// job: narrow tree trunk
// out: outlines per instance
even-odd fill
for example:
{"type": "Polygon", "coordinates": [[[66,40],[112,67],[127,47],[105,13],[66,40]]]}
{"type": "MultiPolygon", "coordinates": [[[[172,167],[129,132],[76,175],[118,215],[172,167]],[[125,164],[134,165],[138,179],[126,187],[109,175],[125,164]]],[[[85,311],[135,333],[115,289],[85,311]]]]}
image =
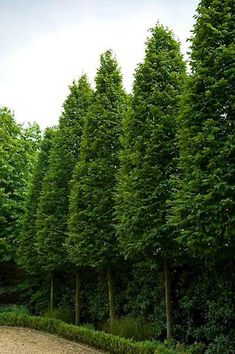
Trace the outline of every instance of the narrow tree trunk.
{"type": "Polygon", "coordinates": [[[114,293],[114,280],[111,268],[109,267],[108,266],[107,275],[108,279],[108,283],[109,301],[109,306],[110,320],[111,322],[114,321],[115,317],[115,310],[114,293]]]}
{"type": "Polygon", "coordinates": [[[164,264],[165,284],[165,292],[166,312],[166,320],[167,334],[167,338],[172,338],[173,334],[173,325],[172,308],[171,289],[171,280],[170,271],[167,260],[168,259],[164,258],[164,264]]]}
{"type": "Polygon", "coordinates": [[[50,283],[50,302],[49,307],[50,311],[52,311],[54,307],[54,274],[52,270],[51,274],[50,283]]]}
{"type": "Polygon", "coordinates": [[[80,295],[81,289],[81,281],[79,269],[77,267],[76,272],[76,286],[75,303],[75,325],[79,325],[80,323],[80,317],[81,299],[81,293],[80,295]]]}

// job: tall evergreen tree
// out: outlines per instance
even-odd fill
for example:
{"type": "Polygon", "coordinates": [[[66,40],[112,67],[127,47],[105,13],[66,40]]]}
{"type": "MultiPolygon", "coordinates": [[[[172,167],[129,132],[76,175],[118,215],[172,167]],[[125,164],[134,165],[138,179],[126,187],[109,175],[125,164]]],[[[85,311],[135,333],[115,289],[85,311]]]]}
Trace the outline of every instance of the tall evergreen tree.
{"type": "Polygon", "coordinates": [[[36,224],[36,218],[39,205],[39,201],[42,188],[42,183],[43,179],[47,172],[49,160],[49,156],[50,152],[53,142],[53,138],[55,134],[55,130],[52,128],[47,128],[44,133],[44,137],[41,144],[39,154],[34,169],[25,205],[25,212],[22,223],[22,229],[19,244],[18,254],[19,264],[28,272],[32,272],[38,269],[37,261],[37,252],[35,248],[36,235],[37,231],[36,224]]]}
{"type": "Polygon", "coordinates": [[[85,75],[79,79],[78,83],[74,82],[70,87],[70,92],[64,104],[64,109],[59,121],[59,125],[50,154],[48,171],[43,181],[42,190],[37,218],[37,249],[42,268],[51,273],[51,297],[50,308],[53,308],[53,272],[59,269],[65,264],[66,260],[65,252],[63,245],[67,231],[67,221],[69,202],[70,181],[74,167],[79,158],[80,143],[84,122],[84,117],[87,112],[92,94],[92,91],[85,75]]]}
{"type": "Polygon", "coordinates": [[[167,337],[172,336],[172,321],[170,291],[170,274],[167,260],[172,251],[172,241],[166,221],[166,202],[169,197],[171,189],[170,182],[170,176],[175,172],[175,160],[177,155],[176,136],[176,117],[179,111],[179,98],[185,77],[185,67],[180,50],[179,44],[173,37],[172,33],[160,25],[156,25],[151,31],[151,36],[147,41],[144,62],[136,69],[132,103],[131,108],[124,122],[123,148],[120,156],[121,162],[116,199],[117,203],[117,216],[119,223],[117,227],[117,232],[121,247],[126,258],[133,258],[137,256],[160,257],[164,259],[166,298],[167,324],[167,337]]]}
{"type": "Polygon", "coordinates": [[[192,72],[188,82],[187,89],[183,102],[183,111],[179,120],[180,130],[179,134],[180,146],[179,175],[177,182],[178,191],[175,193],[171,218],[171,222],[180,229],[178,240],[196,255],[214,258],[230,257],[234,251],[234,211],[234,196],[234,179],[235,165],[234,160],[235,132],[234,128],[235,106],[235,65],[234,61],[235,53],[235,4],[233,0],[218,1],[214,0],[202,0],[198,7],[191,45],[191,66],[192,72]]]}
{"type": "Polygon", "coordinates": [[[96,90],[93,101],[87,116],[84,134],[82,138],[81,149],[81,159],[74,172],[73,181],[73,185],[70,202],[69,237],[67,240],[67,247],[70,259],[73,262],[79,267],[100,267],[107,270],[109,293],[110,315],[111,320],[115,317],[112,269],[117,260],[117,251],[114,224],[114,200],[113,195],[116,183],[116,174],[119,163],[118,157],[118,153],[120,145],[119,138],[121,130],[121,123],[126,107],[126,100],[124,91],[122,85],[122,77],[116,60],[113,56],[111,51],[107,51],[101,57],[100,67],[97,73],[96,80],[96,90]]]}

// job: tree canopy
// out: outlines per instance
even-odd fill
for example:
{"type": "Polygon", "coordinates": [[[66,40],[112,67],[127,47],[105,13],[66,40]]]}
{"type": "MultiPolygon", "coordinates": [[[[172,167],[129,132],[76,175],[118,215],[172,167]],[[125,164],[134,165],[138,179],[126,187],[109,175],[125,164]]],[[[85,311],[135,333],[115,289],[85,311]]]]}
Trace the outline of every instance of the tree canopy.
{"type": "Polygon", "coordinates": [[[24,128],[15,122],[14,116],[9,109],[2,107],[0,110],[0,207],[0,254],[2,260],[8,260],[15,256],[16,249],[18,242],[18,237],[21,225],[21,219],[24,210],[23,205],[28,183],[30,176],[32,164],[36,154],[40,137],[40,131],[37,124],[24,128]]]}
{"type": "Polygon", "coordinates": [[[234,248],[234,165],[234,148],[235,144],[234,117],[235,98],[234,77],[235,32],[234,25],[234,4],[233,0],[218,1],[202,0],[199,5],[191,43],[191,66],[192,72],[188,81],[186,90],[182,104],[182,112],[179,118],[179,138],[180,146],[179,177],[176,181],[176,190],[171,219],[172,224],[178,227],[180,234],[178,240],[195,254],[202,256],[225,254],[233,252],[234,248]]]}
{"type": "Polygon", "coordinates": [[[25,207],[25,211],[22,222],[22,228],[21,235],[19,239],[19,243],[18,256],[19,262],[22,267],[29,272],[31,272],[38,267],[36,244],[35,246],[37,232],[36,221],[42,187],[43,180],[47,172],[49,163],[49,157],[51,148],[53,143],[53,139],[55,134],[55,129],[51,128],[46,128],[43,139],[40,146],[40,150],[34,169],[30,183],[29,191],[26,200],[25,207]]]}
{"type": "Polygon", "coordinates": [[[117,255],[114,222],[114,199],[113,195],[116,183],[116,175],[119,163],[118,154],[120,146],[119,138],[121,131],[121,124],[126,107],[126,103],[125,94],[122,85],[122,78],[118,64],[111,51],[108,51],[101,55],[100,64],[95,81],[96,81],[96,89],[93,100],[88,112],[81,144],[81,158],[76,167],[74,172],[72,185],[73,185],[70,201],[69,236],[66,242],[68,253],[70,258],[76,265],[83,266],[103,266],[110,263],[114,263],[117,255]]]}
{"type": "Polygon", "coordinates": [[[118,236],[123,253],[127,257],[146,254],[151,255],[168,250],[170,236],[169,238],[166,220],[166,202],[170,195],[171,188],[170,183],[170,177],[175,172],[177,151],[176,136],[176,118],[179,111],[179,100],[185,77],[185,67],[180,50],[179,44],[174,38],[170,31],[158,24],[151,30],[151,34],[146,43],[146,49],[144,61],[136,70],[131,107],[124,122],[124,135],[122,141],[122,150],[120,156],[121,164],[118,179],[118,186],[116,195],[118,224],[117,228],[118,236]]]}
{"type": "Polygon", "coordinates": [[[64,109],[60,119],[59,126],[54,139],[50,154],[48,170],[43,181],[42,191],[39,204],[39,208],[37,216],[37,248],[41,263],[44,268],[48,270],[54,270],[60,268],[66,260],[63,246],[67,231],[67,221],[69,202],[70,181],[74,167],[79,158],[80,150],[80,143],[82,131],[84,124],[84,118],[87,112],[92,95],[92,91],[85,75],[83,75],[78,82],[74,82],[69,88],[70,92],[64,104],[64,109]]]}

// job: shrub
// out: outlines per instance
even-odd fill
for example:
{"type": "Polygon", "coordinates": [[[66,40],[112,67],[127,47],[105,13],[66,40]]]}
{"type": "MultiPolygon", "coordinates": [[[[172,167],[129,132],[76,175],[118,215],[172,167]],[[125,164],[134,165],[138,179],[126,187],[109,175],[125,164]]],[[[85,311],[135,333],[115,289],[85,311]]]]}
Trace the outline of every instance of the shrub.
{"type": "Polygon", "coordinates": [[[235,344],[235,340],[231,340],[231,338],[227,336],[221,335],[216,337],[215,337],[214,341],[211,343],[205,353],[208,354],[233,354],[234,352],[235,344]]]}
{"type": "Polygon", "coordinates": [[[13,313],[17,315],[29,315],[29,309],[28,311],[27,307],[20,305],[21,306],[13,305],[10,305],[6,306],[1,306],[0,309],[0,314],[5,313],[13,313]]]}
{"type": "Polygon", "coordinates": [[[202,343],[195,343],[189,347],[187,345],[187,348],[184,344],[174,341],[173,339],[169,339],[164,341],[164,344],[161,343],[158,347],[155,353],[156,354],[203,354],[205,349],[205,345],[202,343]]]}

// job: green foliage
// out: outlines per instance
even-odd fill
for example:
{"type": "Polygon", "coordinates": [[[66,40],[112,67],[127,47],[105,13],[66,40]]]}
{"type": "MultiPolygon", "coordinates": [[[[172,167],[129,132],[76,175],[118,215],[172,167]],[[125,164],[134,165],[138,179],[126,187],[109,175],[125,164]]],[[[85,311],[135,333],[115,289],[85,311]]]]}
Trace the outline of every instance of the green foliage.
{"type": "Polygon", "coordinates": [[[6,108],[0,108],[0,252],[1,262],[10,260],[14,257],[18,239],[18,235],[20,231],[20,221],[24,208],[23,209],[24,200],[32,163],[33,158],[37,149],[37,140],[34,134],[37,130],[36,137],[38,137],[38,126],[34,126],[29,129],[24,129],[16,123],[13,114],[6,108]]]}
{"type": "Polygon", "coordinates": [[[159,343],[143,342],[136,342],[126,339],[118,337],[102,332],[97,331],[81,326],[80,327],[67,324],[59,320],[44,317],[18,316],[14,314],[0,314],[0,325],[28,327],[38,330],[42,330],[51,333],[56,334],[64,338],[86,344],[109,352],[113,354],[153,354],[159,343]]]}
{"type": "Polygon", "coordinates": [[[25,315],[29,315],[29,311],[28,308],[22,305],[19,306],[15,305],[11,305],[9,306],[1,306],[0,309],[0,314],[10,313],[19,316],[25,315]]]}
{"type": "Polygon", "coordinates": [[[235,34],[234,25],[234,0],[219,1],[215,0],[202,0],[199,5],[191,43],[191,65],[192,73],[187,84],[187,89],[182,104],[182,112],[179,119],[179,141],[180,145],[179,176],[176,180],[176,189],[173,202],[171,222],[179,231],[178,241],[198,256],[231,258],[234,251],[235,228],[234,221],[235,210],[234,177],[235,168],[234,153],[235,140],[234,121],[235,94],[234,77],[235,34]]]}
{"type": "Polygon", "coordinates": [[[235,305],[233,299],[233,290],[235,279],[235,275],[233,269],[233,264],[226,265],[222,263],[215,266],[206,265],[203,263],[194,262],[189,265],[185,265],[183,269],[177,269],[179,279],[176,285],[175,293],[176,315],[175,319],[176,327],[176,334],[177,338],[188,343],[194,342],[213,343],[218,337],[227,337],[231,343],[234,336],[233,324],[235,320],[235,305]]]}
{"type": "MultiPolygon", "coordinates": [[[[3,261],[9,261],[9,260],[11,257],[12,252],[12,248],[10,242],[8,242],[7,238],[2,236],[1,235],[0,242],[0,256],[3,261]]],[[[4,215],[4,219],[2,216],[1,220],[5,222],[6,218],[4,215]]],[[[0,198],[0,199],[3,199],[2,195],[0,198]]],[[[3,203],[3,201],[1,200],[2,205],[3,203]]]]}
{"type": "Polygon", "coordinates": [[[0,299],[2,303],[18,301],[17,294],[30,311],[41,315],[46,310],[49,289],[48,271],[55,273],[55,304],[58,308],[39,317],[29,317],[27,309],[13,306],[0,308],[0,325],[24,326],[46,331],[114,353],[183,354],[230,354],[234,352],[234,316],[233,289],[235,278],[233,257],[234,249],[234,101],[235,94],[234,59],[235,53],[234,0],[200,0],[191,43],[191,73],[187,81],[180,108],[180,96],[185,82],[185,67],[177,42],[170,31],[159,25],[152,29],[150,37],[147,41],[144,61],[136,69],[133,97],[124,93],[121,74],[116,60],[110,51],[103,54],[96,79],[96,91],[94,96],[85,76],[71,85],[57,131],[47,129],[39,151],[41,134],[37,123],[24,128],[15,122],[13,114],[6,108],[0,108],[0,299]],[[150,338],[163,339],[165,335],[165,322],[162,256],[167,256],[171,269],[174,306],[174,337],[192,346],[188,348],[176,342],[137,342],[95,330],[90,325],[75,327],[61,321],[71,322],[74,316],[72,308],[74,301],[74,275],[68,266],[68,260],[74,265],[81,267],[81,320],[102,329],[108,316],[108,296],[105,269],[112,269],[116,281],[115,298],[116,314],[120,317],[106,325],[106,330],[119,335],[137,339],[150,338]],[[17,261],[26,274],[19,286],[22,275],[13,260],[17,261]],[[128,260],[122,261],[121,254],[128,260]]]}
{"type": "Polygon", "coordinates": [[[167,348],[164,344],[160,344],[158,348],[157,349],[154,354],[188,354],[191,352],[187,351],[181,349],[167,348]]]}
{"type": "Polygon", "coordinates": [[[81,315],[82,320],[86,323],[90,323],[94,324],[98,328],[102,327],[101,324],[105,323],[108,317],[108,297],[106,276],[106,272],[91,268],[82,271],[81,283],[83,284],[82,288],[81,301],[82,302],[81,315]],[[94,279],[96,280],[94,283],[94,279]]]}
{"type": "Polygon", "coordinates": [[[38,150],[39,152],[42,137],[42,133],[39,125],[35,122],[33,123],[28,123],[27,127],[22,127],[22,137],[25,142],[25,151],[26,157],[28,161],[28,173],[29,175],[28,180],[30,180],[31,174],[35,164],[35,159],[37,158],[38,150]]]}
{"type": "MultiPolygon", "coordinates": [[[[48,309],[48,299],[50,295],[50,277],[38,268],[33,272],[23,274],[22,280],[18,286],[18,292],[20,296],[20,303],[27,305],[31,312],[36,315],[43,315],[48,309]]],[[[54,285],[56,290],[54,295],[54,306],[59,309],[60,313],[62,313],[64,308],[64,320],[71,322],[72,321],[74,304],[74,274],[68,271],[66,273],[65,269],[63,272],[55,272],[55,283],[54,285]],[[71,320],[67,318],[71,316],[71,320]]]]}
{"type": "Polygon", "coordinates": [[[101,57],[100,67],[97,73],[96,80],[96,89],[93,100],[87,115],[84,132],[81,143],[81,158],[74,171],[72,183],[72,190],[70,200],[69,235],[66,244],[70,260],[77,265],[82,266],[96,266],[114,263],[117,257],[114,226],[114,200],[113,195],[116,182],[115,176],[119,162],[118,157],[118,153],[120,145],[119,141],[119,137],[121,130],[121,123],[126,108],[125,99],[125,95],[122,86],[122,77],[116,60],[110,51],[106,51],[101,57]]]}
{"type": "Polygon", "coordinates": [[[155,352],[155,354],[203,354],[205,348],[203,344],[199,343],[197,343],[189,347],[187,347],[184,345],[180,343],[178,343],[172,340],[167,340],[163,343],[159,344],[157,349],[155,352]]]}
{"type": "Polygon", "coordinates": [[[20,295],[21,302],[27,305],[31,312],[37,314],[41,314],[44,309],[48,306],[48,283],[45,274],[39,272],[35,273],[26,273],[24,278],[21,282],[18,287],[18,291],[20,295]]]}
{"type": "Polygon", "coordinates": [[[152,324],[144,323],[137,319],[126,317],[127,318],[123,318],[112,320],[111,322],[110,319],[104,327],[105,331],[114,335],[122,337],[139,341],[144,340],[149,340],[153,339],[154,335],[154,331],[153,326],[152,324]]]}
{"type": "Polygon", "coordinates": [[[61,320],[68,323],[72,323],[74,322],[73,313],[72,313],[70,308],[55,308],[57,309],[49,310],[43,313],[43,316],[49,318],[61,320]]]}
{"type": "Polygon", "coordinates": [[[39,201],[41,193],[42,187],[42,183],[43,179],[47,172],[49,163],[49,156],[51,148],[53,143],[53,139],[55,134],[55,130],[51,128],[46,128],[43,139],[40,147],[40,151],[33,172],[28,194],[26,199],[25,212],[22,222],[22,229],[21,234],[19,240],[18,257],[18,261],[22,268],[29,272],[35,271],[38,266],[37,261],[37,251],[35,246],[37,229],[36,226],[36,217],[39,205],[39,201]]]}
{"type": "Polygon", "coordinates": [[[196,347],[187,349],[183,346],[179,344],[174,345],[169,343],[165,345],[158,342],[148,342],[150,341],[138,342],[123,338],[99,331],[95,331],[87,326],[76,326],[68,324],[60,320],[46,317],[35,317],[24,315],[18,315],[14,313],[0,314],[0,326],[15,326],[26,327],[44,331],[58,335],[66,339],[75,341],[89,345],[99,349],[107,351],[112,354],[202,354],[196,347]]]}
{"type": "Polygon", "coordinates": [[[166,201],[169,197],[171,189],[170,182],[170,176],[175,170],[175,159],[177,155],[176,140],[176,117],[179,111],[179,98],[185,77],[185,66],[180,51],[179,44],[173,37],[172,32],[157,24],[151,31],[151,36],[147,41],[144,62],[136,69],[131,108],[124,122],[124,135],[122,141],[123,148],[120,157],[121,161],[116,198],[117,204],[117,217],[119,222],[117,226],[118,237],[125,257],[129,257],[144,253],[153,254],[168,250],[169,242],[168,231],[166,221],[166,201]]]}
{"type": "Polygon", "coordinates": [[[119,267],[116,278],[116,306],[119,317],[129,317],[137,319],[139,322],[143,323],[147,322],[152,324],[154,328],[154,339],[164,339],[165,335],[165,304],[163,295],[164,293],[164,278],[161,267],[155,260],[143,259],[145,260],[133,262],[132,264],[125,263],[119,267]]]}
{"type": "Polygon", "coordinates": [[[235,343],[234,337],[232,338],[228,336],[220,335],[216,337],[215,337],[213,341],[208,347],[208,348],[205,353],[206,354],[232,354],[234,353],[235,343]]]}
{"type": "Polygon", "coordinates": [[[70,92],[64,104],[64,110],[61,116],[58,128],[50,154],[48,171],[43,181],[42,189],[37,217],[37,249],[41,265],[45,270],[50,271],[60,268],[66,261],[65,252],[63,246],[64,239],[67,231],[68,199],[70,187],[70,181],[74,167],[79,158],[80,142],[85,116],[91,100],[92,91],[85,75],[80,78],[77,84],[75,81],[70,88],[70,92]]]}

